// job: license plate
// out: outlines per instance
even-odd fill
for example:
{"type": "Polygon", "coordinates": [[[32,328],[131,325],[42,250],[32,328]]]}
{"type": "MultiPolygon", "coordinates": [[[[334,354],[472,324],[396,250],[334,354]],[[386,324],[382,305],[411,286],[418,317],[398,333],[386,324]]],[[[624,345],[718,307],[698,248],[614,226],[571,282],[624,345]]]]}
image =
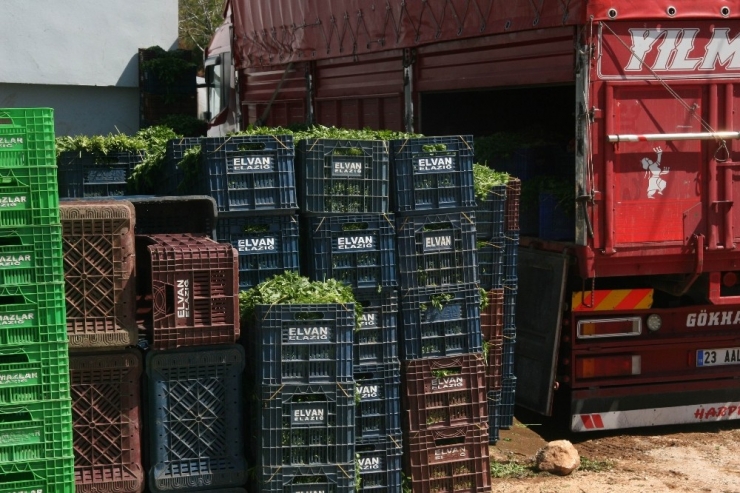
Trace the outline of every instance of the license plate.
{"type": "Polygon", "coordinates": [[[697,350],[696,361],[696,367],[702,367],[740,364],[740,347],[736,347],[734,348],[729,348],[709,349],[697,350]]]}

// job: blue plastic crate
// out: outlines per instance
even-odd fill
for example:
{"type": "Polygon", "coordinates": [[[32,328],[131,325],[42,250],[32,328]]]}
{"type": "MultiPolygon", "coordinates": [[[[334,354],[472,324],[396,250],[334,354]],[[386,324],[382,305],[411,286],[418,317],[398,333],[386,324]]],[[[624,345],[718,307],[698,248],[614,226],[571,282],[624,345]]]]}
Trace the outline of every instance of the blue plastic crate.
{"type": "Polygon", "coordinates": [[[65,151],[60,154],[57,160],[58,170],[59,196],[72,198],[120,196],[125,195],[129,189],[127,181],[134,167],[141,163],[145,157],[145,153],[141,151],[114,151],[104,155],[78,151],[65,151]]]}
{"type": "Polygon", "coordinates": [[[299,231],[298,218],[295,214],[262,216],[244,216],[237,213],[221,213],[218,217],[216,234],[219,242],[230,243],[239,253],[239,290],[246,290],[275,275],[288,271],[299,271],[299,257],[298,253],[299,231]]]}
{"type": "Polygon", "coordinates": [[[294,164],[294,149],[292,135],[278,135],[276,136],[254,136],[208,137],[201,140],[202,175],[199,181],[197,192],[212,196],[216,199],[219,212],[252,211],[282,211],[297,209],[294,164]]]}
{"type": "Polygon", "coordinates": [[[299,204],[302,213],[311,214],[338,213],[358,214],[365,213],[389,213],[389,178],[388,145],[386,141],[321,139],[309,139],[299,141],[296,150],[296,169],[299,186],[299,204]]]}
{"type": "Polygon", "coordinates": [[[353,381],[353,358],[352,351],[355,322],[354,304],[284,305],[258,305],[255,310],[255,316],[245,335],[250,339],[251,352],[250,357],[256,385],[264,385],[326,383],[349,382],[353,381]]]}
{"type": "Polygon", "coordinates": [[[476,199],[477,205],[475,210],[476,218],[476,230],[477,236],[480,240],[489,241],[499,241],[503,238],[505,227],[505,210],[507,186],[504,184],[494,187],[490,190],[485,200],[476,199]]]}
{"type": "Polygon", "coordinates": [[[500,414],[501,410],[501,404],[502,394],[501,389],[497,391],[491,391],[487,393],[488,402],[489,444],[494,445],[499,441],[500,435],[499,431],[501,418],[500,414]]]}
{"type": "Polygon", "coordinates": [[[516,324],[516,290],[504,289],[503,308],[503,326],[505,330],[515,330],[516,324]]]}
{"type": "Polygon", "coordinates": [[[516,233],[507,233],[504,239],[503,278],[503,285],[512,288],[516,288],[518,284],[518,253],[519,235],[516,233]]]}
{"type": "Polygon", "coordinates": [[[355,330],[353,351],[355,367],[362,365],[376,365],[394,363],[398,363],[398,294],[396,290],[392,289],[379,292],[355,292],[355,300],[362,305],[363,313],[360,328],[355,330]]]}
{"type": "Polygon", "coordinates": [[[502,349],[502,371],[503,379],[509,378],[515,375],[516,342],[516,336],[505,334],[502,349]]]}
{"type": "Polygon", "coordinates": [[[184,171],[180,168],[179,164],[187,150],[200,145],[200,137],[184,137],[182,138],[172,139],[167,142],[165,160],[165,170],[161,187],[161,193],[167,195],[176,195],[181,191],[180,188],[184,178],[184,171]]]}
{"type": "Polygon", "coordinates": [[[401,326],[403,358],[407,360],[481,352],[482,348],[482,340],[480,326],[480,291],[474,284],[461,287],[414,290],[401,292],[401,326]]]}
{"type": "MultiPolygon", "coordinates": [[[[355,464],[354,460],[350,463],[336,464],[319,466],[277,467],[262,467],[257,470],[258,480],[250,482],[249,489],[250,493],[356,493],[355,480],[355,464]]],[[[386,490],[390,493],[394,490],[386,490]]]]}
{"type": "Polygon", "coordinates": [[[360,492],[392,493],[401,491],[402,480],[401,476],[402,464],[402,437],[400,433],[379,441],[364,443],[356,445],[356,452],[360,482],[359,487],[360,492]]]}
{"type": "Polygon", "coordinates": [[[355,459],[355,435],[356,395],[355,384],[351,382],[339,384],[286,385],[260,385],[253,394],[261,401],[254,403],[248,442],[251,446],[252,461],[258,468],[288,466],[321,466],[344,463],[353,463],[355,459]]]}
{"type": "Polygon", "coordinates": [[[412,289],[478,283],[477,247],[476,241],[475,218],[473,212],[452,212],[454,213],[397,217],[396,222],[399,274],[399,284],[402,289],[412,289]]]}
{"type": "Polygon", "coordinates": [[[355,289],[366,289],[375,291],[379,288],[392,288],[397,286],[396,273],[395,226],[393,214],[361,214],[355,215],[312,217],[303,217],[307,247],[302,250],[304,257],[303,267],[306,276],[315,280],[336,279],[344,282],[355,289]]]}
{"type": "Polygon", "coordinates": [[[513,150],[508,156],[495,159],[490,165],[495,169],[506,172],[511,175],[523,181],[529,180],[539,175],[543,169],[544,160],[539,157],[537,148],[521,148],[513,150]]]}
{"type": "Polygon", "coordinates": [[[240,346],[228,345],[161,351],[150,351],[146,359],[147,389],[150,433],[149,438],[150,468],[148,472],[148,489],[153,492],[169,491],[194,487],[200,489],[207,487],[214,488],[243,485],[247,479],[247,464],[244,452],[242,375],[245,363],[244,351],[240,346]]]}
{"type": "Polygon", "coordinates": [[[499,429],[508,429],[513,426],[513,422],[515,407],[515,395],[517,380],[516,376],[512,376],[504,377],[501,395],[501,402],[499,406],[499,429]]]}
{"type": "Polygon", "coordinates": [[[553,193],[541,192],[539,196],[539,238],[546,240],[572,241],[575,237],[575,215],[574,204],[561,202],[553,193]]]}
{"type": "Polygon", "coordinates": [[[473,161],[474,155],[473,138],[470,134],[461,136],[446,136],[415,138],[390,141],[390,149],[392,175],[393,207],[394,212],[401,213],[448,210],[473,210],[476,206],[473,183],[473,161]],[[445,150],[431,150],[426,146],[442,146],[445,150]]]}
{"type": "Polygon", "coordinates": [[[503,240],[496,241],[489,241],[484,243],[478,240],[478,246],[477,257],[479,285],[485,290],[498,289],[503,287],[504,278],[503,274],[504,266],[503,262],[504,256],[504,245],[503,240]]]}
{"type": "Polygon", "coordinates": [[[354,367],[354,375],[356,383],[357,405],[355,423],[356,421],[356,444],[388,439],[388,437],[401,434],[400,363],[396,362],[383,365],[354,367]]]}

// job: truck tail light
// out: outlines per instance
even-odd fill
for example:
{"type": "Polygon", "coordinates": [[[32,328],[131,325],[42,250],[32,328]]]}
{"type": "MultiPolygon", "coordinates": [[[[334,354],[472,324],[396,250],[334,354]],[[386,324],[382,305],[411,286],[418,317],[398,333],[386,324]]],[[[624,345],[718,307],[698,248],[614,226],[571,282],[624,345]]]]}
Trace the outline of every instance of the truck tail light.
{"type": "Polygon", "coordinates": [[[638,355],[619,355],[615,356],[586,357],[577,359],[575,369],[577,378],[594,378],[639,375],[641,372],[641,357],[638,355]]]}
{"type": "Polygon", "coordinates": [[[580,339],[614,337],[636,336],[641,334],[642,326],[642,321],[640,317],[628,317],[626,318],[602,319],[589,319],[579,320],[577,324],[577,337],[580,339]]]}

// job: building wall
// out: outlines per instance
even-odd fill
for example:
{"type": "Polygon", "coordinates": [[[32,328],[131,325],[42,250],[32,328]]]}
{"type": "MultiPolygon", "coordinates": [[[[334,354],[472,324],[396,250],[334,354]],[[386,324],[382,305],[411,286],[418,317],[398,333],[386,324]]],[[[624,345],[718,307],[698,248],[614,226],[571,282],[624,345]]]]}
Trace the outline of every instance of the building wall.
{"type": "Polygon", "coordinates": [[[0,30],[3,41],[0,59],[0,106],[50,106],[56,109],[57,135],[104,133],[124,128],[135,131],[138,127],[138,49],[157,45],[169,50],[177,42],[178,0],[2,0],[0,7],[0,30]]]}

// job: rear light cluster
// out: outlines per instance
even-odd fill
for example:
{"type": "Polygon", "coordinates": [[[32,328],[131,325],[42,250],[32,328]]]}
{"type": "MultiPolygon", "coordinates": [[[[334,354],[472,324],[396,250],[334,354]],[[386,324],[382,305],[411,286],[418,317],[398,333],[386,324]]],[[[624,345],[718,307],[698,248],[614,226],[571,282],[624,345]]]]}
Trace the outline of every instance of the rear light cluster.
{"type": "Polygon", "coordinates": [[[626,317],[624,318],[600,319],[589,319],[579,320],[577,324],[577,337],[580,339],[613,337],[636,336],[642,334],[642,319],[639,317],[626,317]]]}
{"type": "Polygon", "coordinates": [[[594,378],[615,377],[637,375],[641,374],[641,357],[638,355],[615,355],[611,356],[587,357],[576,359],[575,372],[577,378],[594,378]]]}

